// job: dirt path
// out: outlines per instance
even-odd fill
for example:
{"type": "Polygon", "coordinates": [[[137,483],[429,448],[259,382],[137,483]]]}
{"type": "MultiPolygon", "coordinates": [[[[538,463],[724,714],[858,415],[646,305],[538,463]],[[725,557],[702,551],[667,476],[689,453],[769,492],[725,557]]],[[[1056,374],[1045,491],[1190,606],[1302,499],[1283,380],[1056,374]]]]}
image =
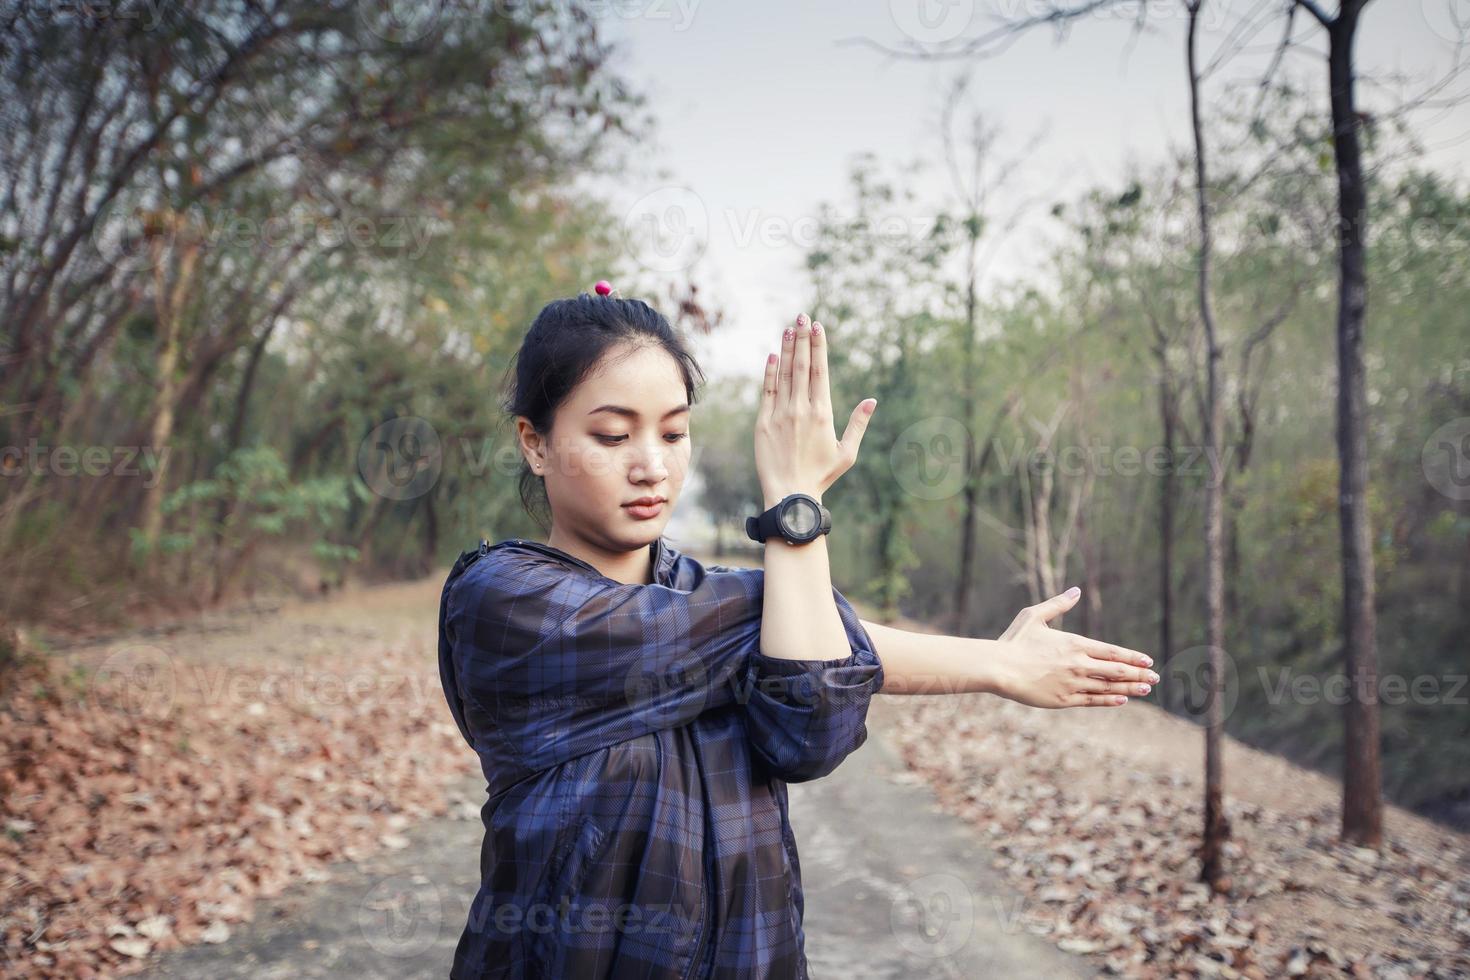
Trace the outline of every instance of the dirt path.
{"type": "MultiPolygon", "coordinates": [[[[896,722],[894,710],[879,701],[871,715],[870,740],[827,780],[791,786],[792,818],[802,859],[808,955],[815,978],[1084,977],[1087,964],[1022,929],[1021,898],[991,870],[995,855],[962,820],[942,814],[933,792],[909,775],[885,729],[896,722]]],[[[368,854],[330,864],[272,898],[257,899],[250,921],[232,924],[228,940],[152,953],[142,964],[145,976],[164,978],[444,977],[477,884],[483,786],[473,755],[459,742],[463,774],[448,790],[447,815],[417,820],[402,829],[393,849],[361,847],[368,854]]],[[[73,649],[66,656],[78,663],[98,662],[123,644],[163,643],[179,663],[246,664],[306,653],[324,663],[339,651],[357,661],[378,647],[410,650],[422,665],[421,692],[442,698],[432,649],[439,579],[353,591],[324,602],[291,602],[209,617],[185,626],[73,649]]]]}
{"type": "MultiPolygon", "coordinates": [[[[1023,931],[1020,897],[989,868],[994,856],[960,820],[942,815],[931,792],[910,780],[879,725],[868,743],[825,780],[790,787],[792,819],[802,858],[808,957],[813,978],[890,978],[1087,977],[1086,963],[1023,931]]],[[[363,980],[444,977],[478,881],[476,859],[482,834],[475,800],[484,781],[469,777],[455,793],[453,817],[429,820],[407,832],[409,847],[332,867],[330,882],[297,885],[280,897],[257,904],[255,921],[222,945],[190,947],[159,957],[146,977],[263,980],[349,976],[363,980]]]]}

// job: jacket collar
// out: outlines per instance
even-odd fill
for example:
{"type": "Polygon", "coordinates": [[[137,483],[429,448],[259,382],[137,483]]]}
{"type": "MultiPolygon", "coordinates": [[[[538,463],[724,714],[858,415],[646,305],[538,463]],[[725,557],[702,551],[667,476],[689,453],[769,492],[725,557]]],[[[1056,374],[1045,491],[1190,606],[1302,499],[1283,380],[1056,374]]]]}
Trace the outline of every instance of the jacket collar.
{"type": "MultiPolygon", "coordinates": [[[[672,579],[672,570],[679,552],[666,542],[662,535],[649,546],[651,556],[653,575],[653,583],[668,586],[672,579]]],[[[590,572],[600,577],[606,578],[601,572],[588,562],[550,545],[527,539],[516,538],[501,542],[503,544],[513,544],[532,549],[590,572]]]]}

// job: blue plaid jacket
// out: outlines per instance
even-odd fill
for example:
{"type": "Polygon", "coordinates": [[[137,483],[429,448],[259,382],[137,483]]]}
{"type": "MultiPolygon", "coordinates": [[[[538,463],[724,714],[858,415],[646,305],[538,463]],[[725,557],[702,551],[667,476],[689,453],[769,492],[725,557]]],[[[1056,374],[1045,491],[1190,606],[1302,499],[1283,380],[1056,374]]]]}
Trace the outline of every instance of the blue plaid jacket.
{"type": "Polygon", "coordinates": [[[660,539],[652,544],[653,584],[630,586],[603,576],[590,564],[542,543],[515,538],[462,554],[442,588],[438,661],[445,694],[458,728],[479,756],[487,783],[480,885],[455,953],[451,978],[640,978],[806,978],[800,867],[788,816],[786,784],[825,776],[866,740],[866,708],[884,677],[871,641],[845,597],[833,590],[852,653],[836,660],[782,660],[759,653],[764,570],[703,566],[660,539]]]}

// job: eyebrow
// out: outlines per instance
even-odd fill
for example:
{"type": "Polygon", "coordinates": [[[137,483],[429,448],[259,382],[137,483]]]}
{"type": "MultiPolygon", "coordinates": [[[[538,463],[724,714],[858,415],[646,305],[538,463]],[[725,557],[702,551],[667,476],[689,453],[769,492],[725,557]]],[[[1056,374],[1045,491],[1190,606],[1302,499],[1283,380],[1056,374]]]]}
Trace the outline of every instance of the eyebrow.
{"type": "MultiPolygon", "coordinates": [[[[635,419],[640,418],[640,413],[631,408],[610,404],[606,404],[590,410],[589,415],[595,414],[599,412],[608,412],[635,419]]],[[[688,403],[668,411],[662,418],[666,420],[681,413],[688,413],[691,407],[688,403]]]]}

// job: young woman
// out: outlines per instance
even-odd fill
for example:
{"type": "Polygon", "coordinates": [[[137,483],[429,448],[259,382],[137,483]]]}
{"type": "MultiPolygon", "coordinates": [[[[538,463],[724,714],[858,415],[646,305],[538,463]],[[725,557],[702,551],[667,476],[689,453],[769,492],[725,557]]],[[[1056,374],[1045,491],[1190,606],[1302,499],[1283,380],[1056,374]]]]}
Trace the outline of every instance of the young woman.
{"type": "MultiPolygon", "coordinates": [[[[1143,654],[1053,629],[1046,623],[1075,604],[1076,590],[1022,611],[998,641],[913,633],[864,621],[831,583],[825,535],[800,544],[768,535],[761,570],[703,566],[661,537],[687,477],[698,366],[664,317],[643,302],[616,298],[599,282],[598,293],[549,303],[537,317],[518,352],[508,410],[517,424],[522,500],[531,511],[543,487],[551,518],[547,543],[511,538],[461,555],[441,593],[440,674],[454,720],[479,757],[487,783],[480,885],[455,954],[452,978],[805,978],[800,867],[788,816],[786,784],[825,776],[866,740],[865,717],[872,694],[992,692],[1039,708],[1121,704],[1157,680],[1143,654]]],[[[767,361],[753,448],[766,508],[796,492],[821,497],[854,462],[875,403],[868,399],[853,410],[840,441],[833,433],[826,332],[802,314],[767,361]]]]}

